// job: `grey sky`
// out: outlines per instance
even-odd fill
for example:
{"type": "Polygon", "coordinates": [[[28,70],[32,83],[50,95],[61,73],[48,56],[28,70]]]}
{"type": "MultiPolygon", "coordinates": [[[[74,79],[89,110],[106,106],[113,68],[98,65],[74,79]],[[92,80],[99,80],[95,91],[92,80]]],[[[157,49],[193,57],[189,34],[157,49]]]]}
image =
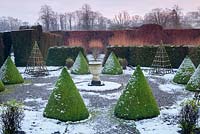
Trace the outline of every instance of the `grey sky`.
{"type": "Polygon", "coordinates": [[[39,12],[41,5],[47,4],[51,6],[53,10],[59,12],[59,13],[77,10],[77,9],[81,8],[82,5],[86,3],[90,5],[91,5],[92,9],[100,12],[105,16],[109,18],[111,18],[116,14],[121,11],[127,10],[125,11],[127,11],[132,15],[138,14],[143,16],[143,15],[151,10],[151,9],[156,8],[170,8],[174,5],[176,4],[183,8],[183,12],[193,11],[197,9],[197,7],[200,7],[200,0],[0,0],[0,16],[10,16],[18,18],[24,21],[29,21],[27,22],[33,23],[37,21],[39,12]]]}

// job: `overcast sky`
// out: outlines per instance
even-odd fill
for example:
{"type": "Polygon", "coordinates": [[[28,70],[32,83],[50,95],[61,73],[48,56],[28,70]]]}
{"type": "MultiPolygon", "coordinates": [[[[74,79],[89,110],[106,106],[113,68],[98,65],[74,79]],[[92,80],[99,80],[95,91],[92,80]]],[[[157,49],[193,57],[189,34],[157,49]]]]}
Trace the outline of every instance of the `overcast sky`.
{"type": "Polygon", "coordinates": [[[135,14],[142,15],[142,16],[149,11],[154,8],[172,8],[175,4],[180,6],[183,10],[184,14],[185,13],[189,11],[193,11],[197,9],[197,7],[200,7],[200,0],[0,0],[0,16],[10,16],[21,19],[21,20],[26,21],[32,24],[37,21],[39,12],[41,6],[45,4],[50,5],[53,9],[53,10],[58,12],[60,13],[72,11],[76,10],[81,8],[82,5],[87,3],[88,4],[92,7],[92,10],[101,12],[105,17],[111,18],[116,14],[121,11],[125,11],[124,10],[128,11],[131,15],[137,15],[135,14]]]}

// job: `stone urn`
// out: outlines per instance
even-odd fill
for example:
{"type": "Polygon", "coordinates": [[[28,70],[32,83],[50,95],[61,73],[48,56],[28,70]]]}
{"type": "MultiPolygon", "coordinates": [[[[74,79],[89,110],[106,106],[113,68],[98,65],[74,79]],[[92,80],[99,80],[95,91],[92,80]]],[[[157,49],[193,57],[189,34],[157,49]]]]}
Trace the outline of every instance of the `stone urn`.
{"type": "Polygon", "coordinates": [[[89,69],[92,75],[93,75],[92,80],[88,85],[91,86],[102,86],[105,85],[101,82],[100,78],[100,74],[102,70],[102,62],[100,61],[90,61],[89,64],[89,69]]]}

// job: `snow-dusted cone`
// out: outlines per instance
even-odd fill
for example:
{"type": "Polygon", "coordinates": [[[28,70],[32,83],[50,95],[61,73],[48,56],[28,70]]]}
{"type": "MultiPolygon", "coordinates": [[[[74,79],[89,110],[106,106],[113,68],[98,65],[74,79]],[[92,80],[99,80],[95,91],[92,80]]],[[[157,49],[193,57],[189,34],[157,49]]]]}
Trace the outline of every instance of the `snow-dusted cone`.
{"type": "Polygon", "coordinates": [[[5,88],[3,83],[0,79],[0,92],[5,90],[5,88]]]}
{"type": "Polygon", "coordinates": [[[199,65],[192,76],[191,77],[186,86],[186,89],[191,91],[195,91],[196,89],[200,89],[200,63],[199,65]]]}
{"type": "Polygon", "coordinates": [[[77,89],[66,68],[63,68],[63,69],[58,79],[52,92],[50,96],[47,104],[44,111],[44,116],[48,118],[59,119],[57,120],[64,121],[78,121],[86,119],[90,116],[89,115],[88,111],[78,90],[77,89]]]}
{"type": "Polygon", "coordinates": [[[80,51],[77,57],[76,58],[76,59],[71,69],[71,73],[74,74],[81,74],[79,75],[84,74],[89,74],[89,67],[88,63],[86,59],[83,55],[81,51],[80,51]]]}
{"type": "Polygon", "coordinates": [[[107,74],[114,75],[122,74],[123,72],[123,70],[119,62],[119,61],[113,52],[111,52],[111,53],[106,61],[104,65],[104,67],[102,71],[103,74],[107,74]]]}
{"type": "Polygon", "coordinates": [[[189,57],[187,55],[187,58],[186,56],[178,69],[177,73],[176,74],[173,79],[173,82],[180,84],[187,84],[190,79],[190,78],[195,71],[196,68],[189,57]]]}
{"type": "Polygon", "coordinates": [[[18,70],[10,57],[9,55],[8,57],[2,66],[0,70],[0,78],[4,84],[16,84],[23,83],[24,81],[24,80],[18,70]]]}
{"type": "Polygon", "coordinates": [[[141,69],[138,65],[135,71],[129,80],[127,85],[123,93],[120,97],[115,107],[114,113],[116,117],[131,120],[136,120],[150,118],[158,116],[160,114],[158,105],[153,95],[150,87],[146,79],[143,74],[142,70],[141,69]]]}

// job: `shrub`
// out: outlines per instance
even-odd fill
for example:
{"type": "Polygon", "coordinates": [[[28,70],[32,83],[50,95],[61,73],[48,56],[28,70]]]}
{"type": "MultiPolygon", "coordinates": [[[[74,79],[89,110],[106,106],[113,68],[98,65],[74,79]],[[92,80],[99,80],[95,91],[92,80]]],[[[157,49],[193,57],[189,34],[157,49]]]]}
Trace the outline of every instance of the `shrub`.
{"type": "Polygon", "coordinates": [[[2,128],[3,134],[15,134],[17,133],[20,128],[21,130],[21,121],[23,120],[24,116],[22,105],[22,104],[17,102],[14,100],[10,101],[9,101],[3,104],[3,108],[2,112],[1,117],[2,128]]]}
{"type": "Polygon", "coordinates": [[[24,80],[18,70],[10,57],[9,55],[6,60],[0,70],[0,78],[4,84],[16,84],[23,83],[24,81],[24,80]]]}
{"type": "Polygon", "coordinates": [[[81,51],[80,51],[71,69],[71,73],[74,74],[81,74],[79,75],[84,74],[89,74],[89,67],[88,63],[86,59],[83,55],[81,51]]]}
{"type": "Polygon", "coordinates": [[[5,88],[3,83],[0,79],[0,92],[5,90],[5,88]]]}
{"type": "Polygon", "coordinates": [[[55,85],[55,87],[52,92],[48,100],[48,102],[45,108],[44,112],[44,116],[48,118],[59,119],[57,120],[64,121],[79,121],[88,118],[89,114],[87,109],[80,94],[66,68],[63,68],[63,69],[55,85]]]}
{"type": "Polygon", "coordinates": [[[51,66],[65,66],[66,62],[67,57],[68,58],[72,58],[75,62],[76,57],[80,51],[81,51],[85,58],[86,56],[84,50],[82,47],[69,47],[63,46],[61,47],[51,47],[49,48],[46,62],[46,65],[51,66]]]}
{"type": "Polygon", "coordinates": [[[123,73],[122,67],[121,66],[117,58],[113,52],[112,51],[108,58],[105,64],[104,65],[102,72],[103,74],[118,75],[123,73]]]}
{"type": "Polygon", "coordinates": [[[190,78],[190,79],[187,84],[186,87],[187,90],[194,91],[199,88],[200,88],[200,65],[199,65],[193,74],[190,78]]]}
{"type": "Polygon", "coordinates": [[[126,67],[128,64],[127,60],[124,58],[118,58],[119,62],[123,69],[126,69],[126,67]]]}
{"type": "Polygon", "coordinates": [[[69,70],[73,65],[74,63],[74,60],[71,58],[67,58],[66,61],[66,65],[69,70]]]}
{"type": "Polygon", "coordinates": [[[182,132],[184,134],[192,134],[194,131],[196,127],[199,116],[198,113],[198,107],[195,101],[193,100],[189,100],[191,101],[187,101],[183,106],[180,112],[179,122],[180,128],[181,126],[182,132]]]}
{"type": "Polygon", "coordinates": [[[185,58],[178,69],[178,72],[177,70],[176,74],[173,79],[173,82],[180,84],[187,84],[187,83],[194,72],[196,68],[189,57],[188,56],[186,57],[185,58]]]}
{"type": "Polygon", "coordinates": [[[129,80],[127,85],[126,86],[126,87],[119,99],[115,107],[114,113],[116,117],[117,117],[129,120],[136,120],[150,118],[158,116],[160,114],[158,106],[155,99],[153,95],[150,87],[139,65],[136,69],[135,71],[129,80]]]}

